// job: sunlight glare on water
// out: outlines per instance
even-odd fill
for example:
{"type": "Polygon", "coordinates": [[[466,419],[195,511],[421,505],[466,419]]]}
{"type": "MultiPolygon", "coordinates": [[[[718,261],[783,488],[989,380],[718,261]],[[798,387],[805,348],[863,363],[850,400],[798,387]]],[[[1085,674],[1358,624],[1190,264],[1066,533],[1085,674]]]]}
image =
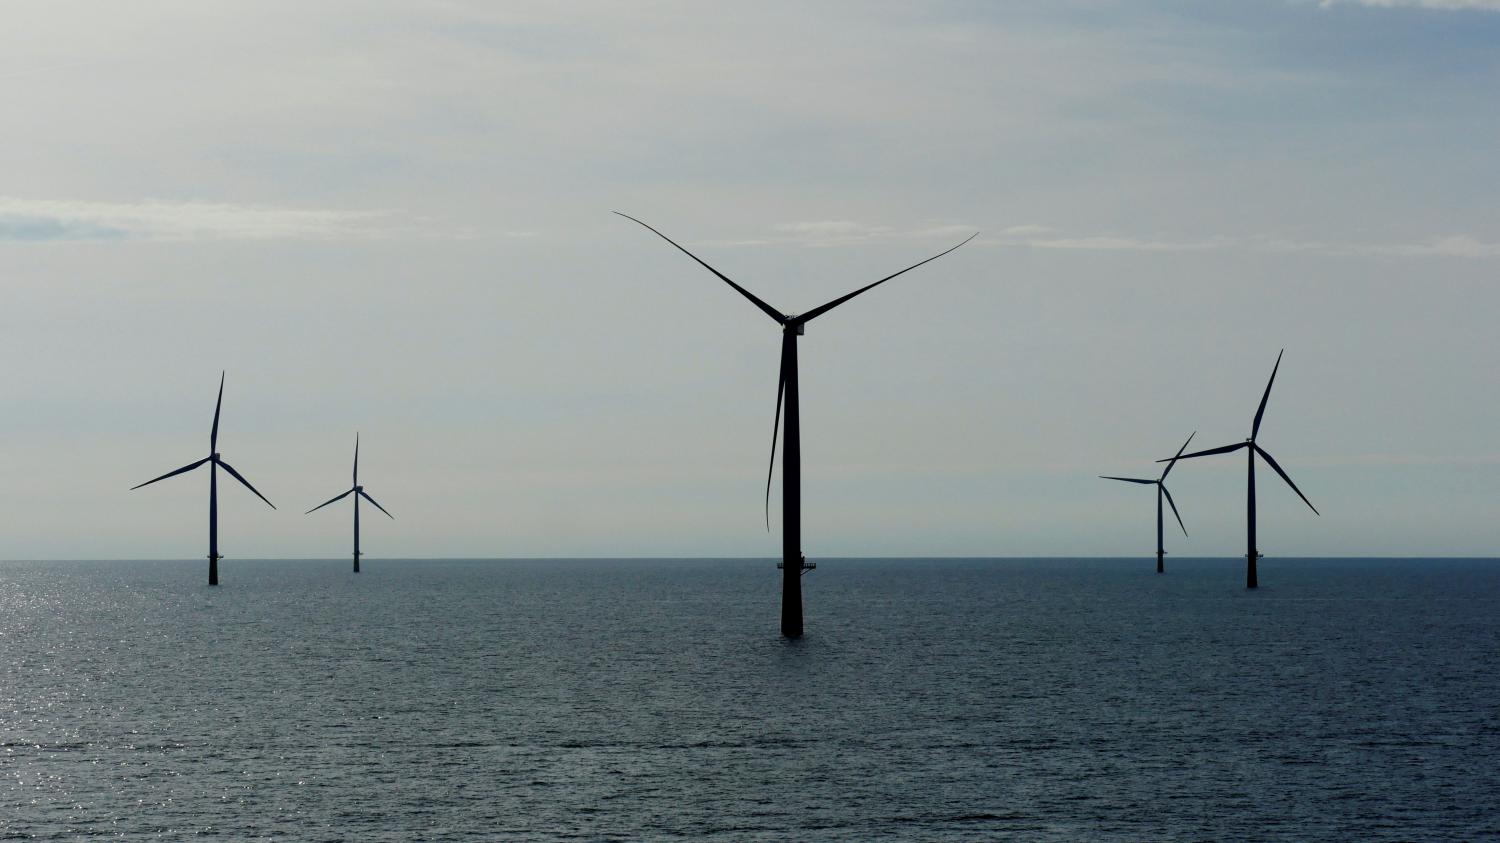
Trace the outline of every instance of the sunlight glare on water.
{"type": "Polygon", "coordinates": [[[383,840],[507,839],[924,840],[1478,839],[1500,835],[1500,698],[1500,565],[1488,560],[1263,560],[1259,591],[1243,589],[1241,561],[1174,559],[1161,577],[1150,560],[825,560],[805,579],[808,637],[791,643],[777,636],[778,580],[772,562],[736,560],[367,561],[359,576],[343,561],[225,561],[220,589],[205,587],[204,562],[21,562],[0,564],[0,833],[25,839],[71,839],[86,835],[383,840]]]}

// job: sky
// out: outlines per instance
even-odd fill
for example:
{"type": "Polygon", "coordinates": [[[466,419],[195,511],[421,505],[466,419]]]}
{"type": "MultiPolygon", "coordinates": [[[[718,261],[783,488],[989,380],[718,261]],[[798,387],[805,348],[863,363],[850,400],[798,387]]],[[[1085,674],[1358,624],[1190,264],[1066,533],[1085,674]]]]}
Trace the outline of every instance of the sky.
{"type": "MultiPolygon", "coordinates": [[[[779,556],[779,491],[766,530],[763,507],[778,367],[778,327],[708,272],[613,209],[644,219],[783,312],[802,312],[980,233],[972,243],[818,318],[801,341],[804,549],[808,556],[1146,556],[1155,549],[1153,492],[1096,475],[1151,476],[1191,432],[1203,448],[1243,440],[1279,350],[1287,349],[1259,438],[1323,514],[1316,517],[1268,471],[1259,472],[1260,548],[1267,556],[1496,555],[1500,545],[1500,97],[1500,0],[822,3],[146,2],[127,4],[18,0],[0,33],[0,520],[0,558],[194,558],[206,554],[207,475],[201,471],[130,492],[129,487],[205,455],[219,373],[227,371],[219,451],[279,509],[236,486],[220,489],[220,546],[227,558],[337,558],[350,549],[346,504],[302,513],[346,488],[356,430],[364,485],[396,518],[366,512],[362,544],[370,557],[779,556]]],[[[1194,557],[1244,554],[1244,465],[1239,455],[1181,463],[1169,483],[1191,535],[1167,534],[1168,552],[1194,557]]]]}

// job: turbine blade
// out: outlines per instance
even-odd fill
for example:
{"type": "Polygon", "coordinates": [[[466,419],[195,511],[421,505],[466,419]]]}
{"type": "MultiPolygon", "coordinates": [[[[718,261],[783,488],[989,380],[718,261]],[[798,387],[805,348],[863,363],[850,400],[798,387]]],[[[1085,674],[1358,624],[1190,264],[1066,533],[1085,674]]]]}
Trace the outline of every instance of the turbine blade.
{"type": "Polygon", "coordinates": [[[1163,484],[1161,488],[1174,514],[1179,522],[1179,525],[1186,537],[1188,534],[1169,491],[1163,484]]]}
{"type": "Polygon", "coordinates": [[[216,452],[216,444],[222,401],[222,395],[224,384],[225,372],[221,370],[221,383],[219,389],[211,432],[211,453],[216,452]]]}
{"type": "Polygon", "coordinates": [[[978,232],[946,250],[886,277],[827,303],[797,317],[795,321],[799,323],[805,323],[849,300],[862,293],[920,266],[937,259],[955,250],[978,236],[978,232]]]}
{"type": "Polygon", "coordinates": [[[775,416],[773,424],[773,439],[768,470],[765,504],[766,529],[769,533],[769,498],[771,489],[780,419],[786,376],[785,357],[783,356],[779,374],[775,416]]]}
{"type": "Polygon", "coordinates": [[[358,466],[359,444],[359,435],[357,431],[356,438],[356,445],[354,453],[353,470],[353,485],[358,486],[358,466]]]}
{"type": "Polygon", "coordinates": [[[1252,440],[1258,435],[1258,430],[1260,426],[1267,402],[1279,365],[1284,349],[1278,353],[1278,357],[1265,391],[1254,418],[1252,429],[1252,440]]]}
{"type": "Polygon", "coordinates": [[[351,489],[307,511],[303,514],[309,514],[328,505],[338,501],[352,493],[355,490],[351,489]]]}
{"type": "Polygon", "coordinates": [[[241,475],[231,466],[222,460],[218,460],[218,465],[226,470],[232,476],[244,485],[272,508],[276,509],[274,505],[260,493],[241,475]]]}
{"type": "Polygon", "coordinates": [[[200,460],[172,471],[141,484],[130,488],[135,490],[162,480],[194,469],[209,461],[212,457],[207,457],[200,460]]]}
{"type": "Polygon", "coordinates": [[[1255,446],[1255,450],[1273,469],[1299,496],[1316,514],[1321,515],[1318,511],[1310,502],[1270,454],[1258,446],[1255,446]]]}
{"type": "Polygon", "coordinates": [[[1196,434],[1195,430],[1188,438],[1168,465],[1161,475],[1160,481],[1164,481],[1172,469],[1176,462],[1182,455],[1188,445],[1196,434]]]}
{"type": "Polygon", "coordinates": [[[393,520],[394,520],[394,516],[387,511],[367,493],[362,490],[358,494],[364,498],[393,520]]]}
{"type": "Polygon", "coordinates": [[[1102,479],[1107,479],[1133,483],[1149,485],[1155,485],[1157,481],[1153,480],[1120,477],[1108,476],[1098,476],[1102,479]]]}
{"type": "Polygon", "coordinates": [[[1177,457],[1158,460],[1156,462],[1168,462],[1180,459],[1187,459],[1224,453],[1228,453],[1239,450],[1251,444],[1247,442],[1242,442],[1187,454],[1181,454],[1177,457]]]}
{"type": "Polygon", "coordinates": [[[745,289],[680,245],[653,227],[640,220],[615,210],[616,214],[637,223],[651,231],[678,249],[725,282],[753,303],[768,315],[779,323],[783,324],[787,323],[787,317],[745,289]]]}

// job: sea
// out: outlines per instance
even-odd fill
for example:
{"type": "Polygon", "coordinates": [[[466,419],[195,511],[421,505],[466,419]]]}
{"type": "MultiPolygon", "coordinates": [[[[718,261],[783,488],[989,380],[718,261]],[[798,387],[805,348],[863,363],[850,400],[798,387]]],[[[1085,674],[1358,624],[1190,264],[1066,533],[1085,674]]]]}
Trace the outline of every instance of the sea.
{"type": "Polygon", "coordinates": [[[822,559],[805,577],[806,637],[779,637],[779,574],[771,560],[365,560],[358,575],[346,560],[223,560],[220,588],[206,587],[206,561],[0,562],[0,839],[167,839],[357,841],[984,841],[1475,841],[1500,837],[1500,559],[1262,559],[1259,590],[1244,589],[1243,559],[1169,558],[1161,576],[1150,559],[822,559]]]}

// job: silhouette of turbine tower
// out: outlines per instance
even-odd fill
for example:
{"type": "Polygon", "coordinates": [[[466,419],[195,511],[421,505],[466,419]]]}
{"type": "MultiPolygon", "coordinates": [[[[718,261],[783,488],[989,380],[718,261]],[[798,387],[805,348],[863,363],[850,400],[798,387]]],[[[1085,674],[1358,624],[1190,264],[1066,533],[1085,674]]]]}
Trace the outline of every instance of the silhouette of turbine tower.
{"type": "Polygon", "coordinates": [[[221,379],[210,438],[210,456],[133,487],[132,491],[152,484],[164,479],[196,469],[206,463],[210,465],[209,548],[209,586],[218,586],[218,561],[221,557],[218,552],[217,528],[218,524],[217,503],[217,470],[221,467],[274,510],[274,505],[253,487],[250,483],[222,458],[216,448],[225,375],[221,371],[221,379]]]}
{"type": "Polygon", "coordinates": [[[1163,471],[1159,478],[1155,480],[1109,476],[1099,476],[1106,479],[1146,485],[1153,485],[1157,488],[1156,515],[1157,548],[1156,552],[1157,573],[1164,573],[1164,560],[1163,517],[1162,503],[1164,497],[1174,513],[1185,536],[1187,532],[1164,481],[1195,434],[1190,435],[1178,452],[1163,471]]]}
{"type": "Polygon", "coordinates": [[[615,213],[653,232],[705,268],[747,299],[780,325],[782,332],[781,354],[771,460],[768,475],[766,497],[766,519],[769,532],[769,499],[772,474],[774,469],[776,439],[785,413],[783,443],[783,543],[782,553],[783,587],[781,631],[786,638],[799,638],[804,633],[800,576],[815,566],[805,563],[801,550],[801,498],[800,411],[798,382],[797,337],[802,336],[808,322],[870,289],[951,252],[973,239],[977,233],[944,251],[800,315],[781,313],[656,229],[638,219],[619,212],[615,213]]]}
{"type": "Polygon", "coordinates": [[[359,499],[362,497],[376,507],[390,518],[395,518],[369,495],[359,483],[358,472],[359,437],[357,432],[354,454],[352,484],[350,489],[321,504],[306,512],[305,515],[336,502],[349,495],[354,495],[353,508],[353,573],[360,573],[360,528],[359,499]]]}
{"type": "Polygon", "coordinates": [[[1253,420],[1251,436],[1242,442],[1183,455],[1171,459],[1187,459],[1232,452],[1242,449],[1247,449],[1247,588],[1258,588],[1257,561],[1261,556],[1257,549],[1256,532],[1256,501],[1255,462],[1257,454],[1280,476],[1315,514],[1320,514],[1271,455],[1257,444],[1256,440],[1271,389],[1278,370],[1284,349],[1279,354],[1266,388],[1253,420]]]}

